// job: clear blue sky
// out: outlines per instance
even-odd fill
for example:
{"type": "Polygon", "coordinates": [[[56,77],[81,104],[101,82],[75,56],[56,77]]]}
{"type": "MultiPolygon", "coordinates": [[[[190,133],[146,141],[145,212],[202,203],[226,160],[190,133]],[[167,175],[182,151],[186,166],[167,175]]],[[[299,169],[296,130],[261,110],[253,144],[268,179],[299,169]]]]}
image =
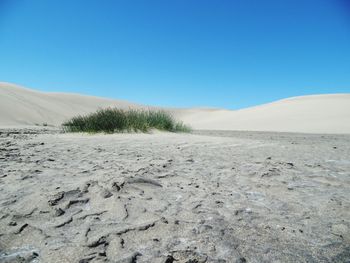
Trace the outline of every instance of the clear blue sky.
{"type": "Polygon", "coordinates": [[[223,107],[233,109],[255,105],[286,97],[309,94],[350,92],[350,0],[196,0],[109,0],[56,0],[0,0],[0,81],[12,82],[45,91],[74,92],[123,99],[145,104],[182,107],[195,106],[223,107]]]}

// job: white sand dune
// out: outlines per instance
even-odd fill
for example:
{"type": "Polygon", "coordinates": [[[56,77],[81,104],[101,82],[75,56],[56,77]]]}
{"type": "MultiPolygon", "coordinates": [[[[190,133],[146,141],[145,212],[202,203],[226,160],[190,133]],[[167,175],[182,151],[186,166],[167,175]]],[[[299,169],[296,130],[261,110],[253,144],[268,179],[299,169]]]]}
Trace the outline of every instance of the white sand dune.
{"type": "Polygon", "coordinates": [[[189,111],[181,117],[184,122],[191,123],[193,127],[197,129],[220,130],[236,130],[259,131],[295,132],[312,133],[350,133],[350,94],[328,94],[324,95],[317,95],[296,97],[282,100],[259,106],[233,111],[225,110],[189,111]]]}
{"type": "Polygon", "coordinates": [[[78,114],[84,114],[92,112],[99,108],[103,108],[111,106],[122,108],[136,108],[141,106],[139,105],[120,100],[115,100],[77,94],[57,93],[45,93],[21,87],[13,84],[5,83],[0,83],[0,126],[17,126],[41,124],[46,123],[52,125],[59,125],[66,120],[78,114]]]}
{"type": "MultiPolygon", "coordinates": [[[[235,111],[220,109],[169,109],[175,116],[196,129],[219,130],[240,130],[263,131],[319,133],[350,133],[350,94],[327,94],[325,95],[317,95],[296,97],[254,107],[235,111]]],[[[55,93],[44,93],[28,89],[7,83],[0,83],[0,126],[11,126],[43,124],[58,125],[74,115],[92,112],[99,108],[111,106],[123,108],[135,108],[148,107],[124,101],[75,94],[55,93]]]]}

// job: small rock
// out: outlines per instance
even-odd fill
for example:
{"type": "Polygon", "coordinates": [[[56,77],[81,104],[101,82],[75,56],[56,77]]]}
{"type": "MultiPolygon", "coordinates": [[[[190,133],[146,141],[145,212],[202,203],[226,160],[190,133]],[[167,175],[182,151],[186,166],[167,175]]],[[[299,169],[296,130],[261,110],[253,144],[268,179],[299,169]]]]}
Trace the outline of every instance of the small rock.
{"type": "Polygon", "coordinates": [[[112,187],[112,189],[116,191],[120,191],[122,186],[121,184],[120,186],[115,182],[113,182],[112,187]]]}
{"type": "Polygon", "coordinates": [[[11,226],[16,226],[17,224],[15,221],[11,221],[11,223],[10,221],[8,225],[11,226]]]}
{"type": "Polygon", "coordinates": [[[104,198],[108,198],[112,196],[113,194],[109,191],[107,189],[103,189],[101,192],[101,196],[104,198]]]}
{"type": "Polygon", "coordinates": [[[247,208],[246,207],[245,212],[250,214],[251,212],[252,214],[252,209],[251,208],[247,208]]]}
{"type": "Polygon", "coordinates": [[[63,209],[59,208],[57,209],[55,209],[55,216],[58,217],[64,214],[65,212],[63,209]]]}
{"type": "Polygon", "coordinates": [[[175,260],[173,256],[169,255],[169,257],[168,255],[164,263],[173,263],[175,260]]]}
{"type": "Polygon", "coordinates": [[[21,180],[26,180],[34,177],[31,175],[26,175],[22,177],[21,176],[21,180]]]}
{"type": "Polygon", "coordinates": [[[52,197],[52,199],[48,200],[48,202],[50,206],[54,206],[58,204],[57,203],[64,197],[64,192],[59,192],[55,194],[52,197]]]}

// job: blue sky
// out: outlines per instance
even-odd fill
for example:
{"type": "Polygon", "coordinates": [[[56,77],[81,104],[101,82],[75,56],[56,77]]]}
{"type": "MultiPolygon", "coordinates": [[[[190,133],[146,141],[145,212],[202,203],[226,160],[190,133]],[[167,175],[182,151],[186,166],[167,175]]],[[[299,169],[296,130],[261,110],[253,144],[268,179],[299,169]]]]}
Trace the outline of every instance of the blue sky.
{"type": "Polygon", "coordinates": [[[0,81],[11,82],[46,91],[72,92],[123,99],[151,105],[185,107],[200,106],[221,107],[235,109],[264,103],[292,96],[325,93],[350,93],[350,1],[344,0],[193,0],[103,0],[62,0],[58,1],[36,0],[0,0],[0,81]]]}

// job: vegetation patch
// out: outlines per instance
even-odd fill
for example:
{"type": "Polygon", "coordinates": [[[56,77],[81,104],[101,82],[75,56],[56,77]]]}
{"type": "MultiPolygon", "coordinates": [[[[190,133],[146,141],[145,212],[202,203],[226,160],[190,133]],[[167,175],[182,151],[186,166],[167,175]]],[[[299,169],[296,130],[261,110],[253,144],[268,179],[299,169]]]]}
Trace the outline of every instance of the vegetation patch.
{"type": "Polygon", "coordinates": [[[181,122],[176,121],[174,117],[168,112],[160,110],[125,110],[114,108],[109,108],[105,109],[102,109],[90,114],[82,116],[82,115],[74,117],[61,125],[66,132],[87,132],[92,133],[103,132],[107,133],[122,132],[146,132],[151,129],[155,129],[163,131],[178,132],[190,132],[191,128],[181,122]]]}

